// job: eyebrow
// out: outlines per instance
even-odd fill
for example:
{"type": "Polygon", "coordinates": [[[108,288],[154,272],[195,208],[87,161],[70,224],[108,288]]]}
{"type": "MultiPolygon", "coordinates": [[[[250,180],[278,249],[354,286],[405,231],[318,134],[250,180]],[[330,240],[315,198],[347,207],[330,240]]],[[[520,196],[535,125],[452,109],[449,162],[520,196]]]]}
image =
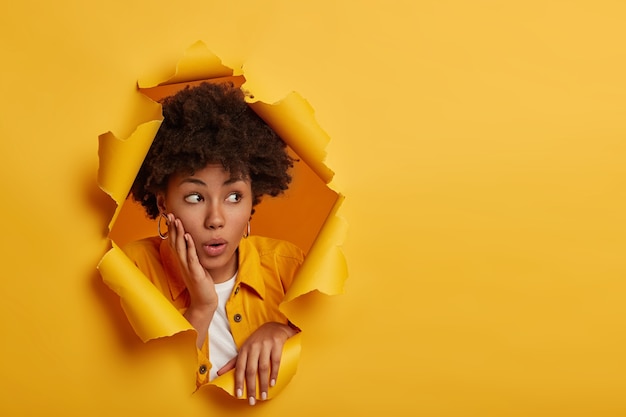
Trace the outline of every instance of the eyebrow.
{"type": "MultiPolygon", "coordinates": [[[[203,181],[197,178],[189,177],[187,177],[180,181],[180,184],[186,183],[190,183],[203,186],[204,186],[208,185],[203,181]]],[[[222,184],[225,185],[229,185],[240,181],[244,181],[242,178],[238,177],[231,177],[222,184]]]]}

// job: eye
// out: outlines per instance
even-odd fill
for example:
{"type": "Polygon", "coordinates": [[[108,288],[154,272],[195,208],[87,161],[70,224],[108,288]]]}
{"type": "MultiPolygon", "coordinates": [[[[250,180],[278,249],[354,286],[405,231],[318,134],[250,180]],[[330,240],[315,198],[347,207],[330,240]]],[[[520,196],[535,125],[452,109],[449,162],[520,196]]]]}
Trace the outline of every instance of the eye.
{"type": "Polygon", "coordinates": [[[186,202],[195,204],[200,202],[204,200],[202,196],[198,194],[194,193],[194,194],[187,195],[184,199],[186,202]]]}
{"type": "Polygon", "coordinates": [[[239,193],[236,192],[229,194],[226,199],[226,201],[233,203],[237,203],[238,202],[242,199],[242,195],[239,193]]]}

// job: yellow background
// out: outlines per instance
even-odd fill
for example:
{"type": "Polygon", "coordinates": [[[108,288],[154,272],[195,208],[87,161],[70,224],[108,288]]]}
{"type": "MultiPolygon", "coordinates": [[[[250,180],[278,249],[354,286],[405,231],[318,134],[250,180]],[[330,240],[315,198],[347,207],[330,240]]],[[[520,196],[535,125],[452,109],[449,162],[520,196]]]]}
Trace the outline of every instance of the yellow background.
{"type": "Polygon", "coordinates": [[[0,393],[0,413],[9,416],[61,415],[242,416],[332,415],[451,416],[620,416],[626,414],[626,292],[624,252],[626,248],[626,48],[626,5],[620,1],[308,1],[82,2],[7,2],[0,14],[2,69],[0,73],[0,178],[2,197],[2,389],[0,393]],[[280,396],[253,409],[220,394],[190,395],[189,366],[176,355],[163,355],[162,340],[143,345],[126,322],[116,297],[102,282],[94,267],[107,249],[105,230],[114,208],[97,186],[97,136],[109,130],[124,138],[153,110],[135,89],[137,78],[162,70],[166,76],[187,47],[200,39],[230,67],[242,67],[263,101],[276,101],[295,89],[314,106],[319,124],[331,135],[327,163],[336,173],[333,185],[347,197],[340,214],[351,224],[344,248],[350,273],[343,296],[311,298],[322,313],[302,319],[306,324],[298,373],[280,396]]]}

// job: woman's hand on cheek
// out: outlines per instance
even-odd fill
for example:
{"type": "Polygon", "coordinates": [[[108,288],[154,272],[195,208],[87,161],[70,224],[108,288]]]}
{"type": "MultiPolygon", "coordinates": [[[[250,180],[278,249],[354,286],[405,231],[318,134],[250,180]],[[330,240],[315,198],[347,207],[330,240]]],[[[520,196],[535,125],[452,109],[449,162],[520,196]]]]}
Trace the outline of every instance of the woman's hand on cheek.
{"type": "Polygon", "coordinates": [[[269,387],[275,385],[278,374],[284,343],[291,337],[296,334],[296,330],[285,324],[274,322],[269,322],[258,328],[244,343],[239,350],[238,356],[230,361],[216,373],[220,376],[235,367],[235,390],[237,397],[243,396],[245,382],[247,397],[251,406],[255,404],[257,376],[258,375],[260,398],[263,400],[267,399],[269,387]]]}
{"type": "Polygon", "coordinates": [[[177,256],[180,271],[190,296],[190,304],[184,315],[198,332],[198,345],[202,346],[208,330],[213,314],[217,307],[218,299],[213,280],[207,270],[200,264],[194,242],[190,234],[186,233],[182,222],[172,214],[168,214],[170,244],[177,256]]]}

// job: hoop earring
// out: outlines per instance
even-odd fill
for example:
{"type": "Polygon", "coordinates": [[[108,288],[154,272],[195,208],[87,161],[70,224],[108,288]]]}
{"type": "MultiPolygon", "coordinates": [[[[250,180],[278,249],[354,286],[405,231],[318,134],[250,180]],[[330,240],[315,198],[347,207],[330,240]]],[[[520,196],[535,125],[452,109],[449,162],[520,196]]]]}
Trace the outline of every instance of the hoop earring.
{"type": "Polygon", "coordinates": [[[168,219],[166,215],[162,213],[160,213],[157,226],[158,228],[158,234],[160,238],[164,240],[168,238],[169,232],[169,231],[165,233],[162,233],[161,228],[161,220],[164,218],[166,222],[166,225],[168,225],[168,219]]]}
{"type": "Polygon", "coordinates": [[[248,221],[247,226],[247,228],[243,236],[243,238],[247,238],[250,235],[251,231],[250,221],[248,221]]]}

